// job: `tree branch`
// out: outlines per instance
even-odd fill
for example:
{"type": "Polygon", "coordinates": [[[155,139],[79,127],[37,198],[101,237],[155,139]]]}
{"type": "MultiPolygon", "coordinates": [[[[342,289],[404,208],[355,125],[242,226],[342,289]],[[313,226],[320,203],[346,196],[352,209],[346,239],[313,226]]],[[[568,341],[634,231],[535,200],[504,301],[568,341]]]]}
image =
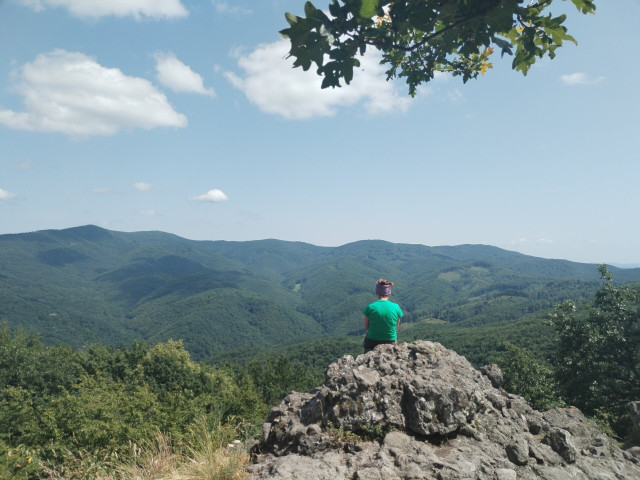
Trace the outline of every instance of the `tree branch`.
{"type": "MultiPolygon", "coordinates": [[[[432,40],[451,30],[459,27],[471,20],[484,17],[489,12],[494,9],[505,0],[496,0],[493,6],[490,6],[482,10],[477,11],[462,17],[458,20],[435,32],[426,34],[419,42],[409,46],[405,46],[401,44],[392,43],[392,48],[401,51],[410,52],[418,49],[430,42],[432,40]]],[[[377,42],[368,40],[365,38],[364,40],[367,45],[377,46],[377,42]]]]}

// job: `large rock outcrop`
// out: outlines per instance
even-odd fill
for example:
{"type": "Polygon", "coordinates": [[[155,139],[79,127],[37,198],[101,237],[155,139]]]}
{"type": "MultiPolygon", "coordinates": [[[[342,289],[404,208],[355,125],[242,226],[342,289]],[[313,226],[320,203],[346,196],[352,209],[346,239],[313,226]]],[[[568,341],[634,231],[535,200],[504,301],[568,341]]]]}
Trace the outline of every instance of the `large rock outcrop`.
{"type": "Polygon", "coordinates": [[[630,417],[631,422],[631,426],[629,434],[629,440],[634,443],[640,444],[640,401],[635,401],[627,404],[626,407],[630,417]]]}
{"type": "Polygon", "coordinates": [[[477,370],[464,358],[436,343],[420,341],[409,344],[379,346],[374,351],[357,357],[345,356],[328,368],[324,385],[305,393],[290,393],[278,407],[272,409],[263,428],[263,439],[256,449],[253,463],[249,468],[250,480],[432,480],[568,480],[572,479],[625,480],[640,479],[640,448],[622,450],[576,409],[557,409],[544,412],[535,411],[520,397],[500,389],[501,374],[495,366],[477,370]]]}

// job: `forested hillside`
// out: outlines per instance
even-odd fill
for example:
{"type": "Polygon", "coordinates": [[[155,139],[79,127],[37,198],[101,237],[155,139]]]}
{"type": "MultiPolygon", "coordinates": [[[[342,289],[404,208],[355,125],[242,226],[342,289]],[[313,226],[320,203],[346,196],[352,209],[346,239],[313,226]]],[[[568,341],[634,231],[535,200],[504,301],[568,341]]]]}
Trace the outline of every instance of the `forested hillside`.
{"type": "MultiPolygon", "coordinates": [[[[578,300],[592,296],[602,283],[594,265],[536,258],[484,245],[432,247],[365,240],[333,248],[273,240],[241,242],[193,241],[160,232],[123,233],[90,226],[0,236],[0,319],[40,334],[47,344],[63,343],[77,348],[94,342],[126,346],[139,339],[153,344],[179,338],[195,360],[243,349],[256,350],[303,343],[330,337],[352,337],[356,342],[362,333],[362,308],[373,299],[373,282],[382,276],[395,281],[394,298],[406,313],[403,332],[409,339],[441,333],[444,326],[460,329],[523,321],[538,325],[535,315],[566,299],[578,300]]],[[[610,268],[617,282],[640,280],[640,269],[626,270],[610,268]]]]}
{"type": "MultiPolygon", "coordinates": [[[[302,392],[322,384],[327,365],[346,353],[363,353],[356,337],[329,337],[262,352],[249,348],[220,354],[227,359],[214,366],[193,362],[181,342],[169,341],[150,346],[141,341],[116,348],[95,343],[79,350],[60,345],[46,347],[36,335],[0,324],[0,477],[28,480],[85,478],[109,480],[139,478],[245,478],[249,445],[262,434],[260,427],[269,407],[277,404],[292,390],[302,392]]],[[[604,283],[584,309],[566,301],[547,316],[548,330],[541,336],[542,317],[532,316],[521,320],[477,327],[447,326],[446,322],[411,325],[402,333],[406,340],[420,326],[434,325],[442,328],[428,332],[478,362],[487,359],[503,368],[505,390],[523,396],[532,407],[541,410],[573,404],[598,422],[602,428],[628,446],[637,445],[625,406],[640,395],[638,361],[640,338],[637,326],[640,313],[640,289],[616,285],[605,267],[600,267],[604,283]],[[540,346],[540,336],[555,351],[544,356],[540,350],[518,347],[511,342],[525,336],[528,346],[540,346]]],[[[377,439],[384,430],[346,431],[329,424],[325,431],[336,438],[356,442],[377,439]]],[[[393,350],[406,348],[406,342],[393,350]]]]}
{"type": "Polygon", "coordinates": [[[379,276],[395,280],[394,298],[406,312],[399,334],[400,342],[431,339],[467,357],[476,366],[497,362],[503,370],[506,390],[520,394],[537,409],[574,404],[622,440],[630,422],[623,405],[638,398],[638,317],[640,269],[626,270],[530,257],[488,246],[427,247],[368,240],[333,248],[273,240],[249,242],[197,242],[158,232],[122,233],[91,226],[0,237],[0,477],[21,479],[50,478],[138,478],[165,467],[164,478],[235,478],[243,472],[250,456],[231,442],[257,439],[266,412],[292,390],[303,391],[322,384],[326,367],[344,354],[362,354],[362,308],[373,299],[373,284],[379,276]]]}

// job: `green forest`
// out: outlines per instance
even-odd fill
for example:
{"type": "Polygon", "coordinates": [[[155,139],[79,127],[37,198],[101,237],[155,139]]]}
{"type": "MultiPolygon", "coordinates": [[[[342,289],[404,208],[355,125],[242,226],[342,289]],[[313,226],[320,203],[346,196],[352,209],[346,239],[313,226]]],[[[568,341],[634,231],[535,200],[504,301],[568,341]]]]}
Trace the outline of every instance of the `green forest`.
{"type": "Polygon", "coordinates": [[[399,341],[433,340],[467,357],[476,367],[497,362],[505,375],[505,390],[524,396],[533,407],[541,410],[564,405],[577,406],[620,443],[639,442],[627,437],[626,402],[640,399],[640,271],[535,258],[486,246],[430,247],[369,241],[332,248],[278,241],[242,242],[194,242],[158,232],[127,234],[91,227],[0,236],[0,479],[244,478],[248,446],[258,438],[269,408],[278,404],[291,390],[304,391],[322,384],[326,367],[344,355],[362,354],[362,307],[373,298],[373,285],[379,276],[395,279],[394,298],[406,313],[399,331],[399,341]]]}
{"type": "MultiPolygon", "coordinates": [[[[154,478],[149,469],[201,469],[176,478],[241,478],[248,459],[246,443],[259,437],[262,422],[271,406],[276,405],[291,390],[305,391],[322,383],[324,367],[344,353],[359,354],[362,347],[356,338],[326,338],[280,351],[246,352],[212,365],[193,361],[180,340],[150,345],[140,341],[127,346],[94,344],[78,350],[64,345],[45,345],[38,335],[4,325],[0,327],[0,477],[21,479],[56,478],[154,478]]],[[[533,319],[504,329],[504,325],[477,327],[460,336],[461,329],[443,329],[437,324],[431,332],[453,349],[472,358],[494,361],[503,369],[506,390],[523,395],[534,408],[543,409],[567,405],[577,405],[620,442],[639,442],[624,436],[629,423],[623,405],[640,397],[640,288],[616,284],[605,266],[600,266],[604,283],[591,300],[578,304],[568,301],[556,306],[536,335],[547,338],[541,342],[532,341],[533,319]],[[527,348],[515,345],[524,337],[530,340],[527,348]]],[[[412,326],[404,332],[429,332],[426,326],[412,326]]]]}
{"type": "MultiPolygon", "coordinates": [[[[122,346],[141,340],[151,344],[180,339],[194,360],[203,361],[240,349],[255,351],[334,337],[360,337],[363,333],[361,310],[374,298],[373,286],[378,277],[394,279],[394,297],[405,313],[404,323],[416,329],[409,336],[441,331],[442,323],[462,329],[520,321],[531,323],[531,318],[568,299],[578,301],[590,298],[602,284],[595,265],[537,258],[484,245],[435,247],[364,240],[339,247],[318,247],[307,243],[267,240],[246,242],[192,241],[161,232],[122,233],[91,226],[9,235],[0,235],[0,320],[40,335],[46,344],[64,344],[78,349],[94,343],[122,346]]],[[[640,281],[640,269],[609,268],[618,282],[640,281]]]]}

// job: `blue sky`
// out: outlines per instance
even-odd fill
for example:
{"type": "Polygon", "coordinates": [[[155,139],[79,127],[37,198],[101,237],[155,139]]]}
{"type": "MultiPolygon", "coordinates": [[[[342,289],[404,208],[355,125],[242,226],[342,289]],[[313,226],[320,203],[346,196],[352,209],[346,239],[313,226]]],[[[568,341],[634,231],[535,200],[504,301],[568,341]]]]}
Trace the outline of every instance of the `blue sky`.
{"type": "MultiPolygon", "coordinates": [[[[488,244],[541,257],[599,263],[640,264],[640,121],[639,0],[599,1],[596,15],[581,15],[567,2],[560,4],[568,13],[567,27],[578,42],[558,50],[556,59],[540,61],[526,77],[510,69],[511,58],[493,58],[494,68],[480,79],[466,83],[441,75],[411,100],[402,81],[387,82],[375,56],[365,58],[350,87],[322,91],[317,75],[291,68],[286,43],[276,32],[286,27],[284,12],[302,14],[304,0],[0,0],[0,234],[93,224],[120,231],[159,230],[198,240],[250,240],[273,238],[335,246],[367,238],[426,245],[488,244]]],[[[323,9],[328,0],[314,2],[323,9]]]]}

